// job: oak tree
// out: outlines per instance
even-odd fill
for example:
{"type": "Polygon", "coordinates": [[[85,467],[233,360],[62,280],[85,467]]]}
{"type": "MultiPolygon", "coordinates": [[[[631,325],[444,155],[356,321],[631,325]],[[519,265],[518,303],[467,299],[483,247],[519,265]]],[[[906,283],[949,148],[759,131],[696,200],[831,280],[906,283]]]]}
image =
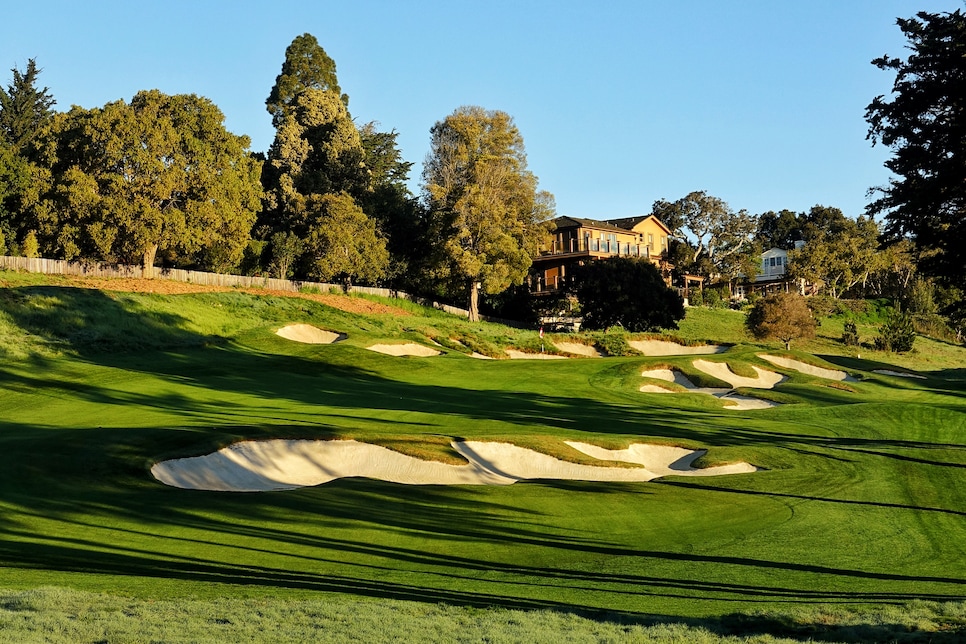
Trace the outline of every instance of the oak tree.
{"type": "Polygon", "coordinates": [[[139,92],[128,104],[121,100],[90,110],[76,107],[55,122],[54,183],[42,232],[48,249],[66,259],[81,257],[106,261],[141,262],[147,276],[152,275],[156,256],[161,253],[176,264],[223,270],[236,264],[245,248],[260,200],[259,164],[248,151],[249,139],[226,131],[223,114],[209,99],[193,95],[167,95],[155,90],[139,92]]]}
{"type": "Polygon", "coordinates": [[[802,219],[802,229],[805,243],[801,248],[789,251],[789,271],[791,275],[822,287],[832,298],[838,298],[858,285],[865,285],[875,271],[881,267],[884,256],[879,253],[879,228],[873,219],[863,216],[854,220],[846,217],[839,209],[815,205],[802,219]]]}
{"type": "Polygon", "coordinates": [[[659,200],[653,206],[652,213],[670,228],[675,238],[690,248],[690,255],[679,268],[694,272],[702,272],[718,278],[730,279],[743,272],[751,270],[758,260],[761,248],[755,239],[758,228],[758,219],[744,210],[734,212],[724,200],[702,191],[695,191],[674,202],[659,200]],[[706,264],[704,269],[698,268],[702,263],[706,264]]]}

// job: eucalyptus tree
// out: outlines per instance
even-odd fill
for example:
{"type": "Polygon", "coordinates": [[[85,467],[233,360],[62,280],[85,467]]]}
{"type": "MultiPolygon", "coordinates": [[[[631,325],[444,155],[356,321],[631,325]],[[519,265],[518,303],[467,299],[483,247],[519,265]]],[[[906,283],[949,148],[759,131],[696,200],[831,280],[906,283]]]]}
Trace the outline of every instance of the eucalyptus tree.
{"type": "Polygon", "coordinates": [[[467,295],[470,321],[479,318],[478,302],[480,290],[493,294],[501,292],[513,284],[521,284],[540,245],[547,237],[555,209],[552,194],[537,189],[538,179],[528,168],[522,135],[508,114],[501,111],[490,111],[477,106],[463,106],[434,125],[431,131],[431,147],[423,169],[424,196],[428,212],[430,242],[437,253],[437,267],[441,278],[455,281],[467,295]]]}

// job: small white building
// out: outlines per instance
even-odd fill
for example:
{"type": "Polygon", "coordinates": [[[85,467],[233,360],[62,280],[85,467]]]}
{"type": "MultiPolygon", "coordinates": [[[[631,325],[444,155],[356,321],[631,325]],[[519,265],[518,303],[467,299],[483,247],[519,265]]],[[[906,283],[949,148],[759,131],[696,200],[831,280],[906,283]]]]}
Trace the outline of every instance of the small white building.
{"type": "MultiPolygon", "coordinates": [[[[788,251],[780,248],[772,248],[761,254],[761,268],[757,275],[738,284],[735,290],[735,299],[744,300],[751,292],[757,292],[763,295],[773,292],[780,291],[788,292],[793,290],[805,295],[807,289],[804,280],[793,280],[786,276],[788,265],[788,251]]],[[[801,241],[796,241],[795,246],[797,250],[805,244],[801,241]]]]}
{"type": "Polygon", "coordinates": [[[758,282],[769,281],[783,278],[786,272],[788,263],[788,251],[777,248],[771,248],[761,255],[762,260],[760,273],[754,277],[754,282],[758,282]]]}

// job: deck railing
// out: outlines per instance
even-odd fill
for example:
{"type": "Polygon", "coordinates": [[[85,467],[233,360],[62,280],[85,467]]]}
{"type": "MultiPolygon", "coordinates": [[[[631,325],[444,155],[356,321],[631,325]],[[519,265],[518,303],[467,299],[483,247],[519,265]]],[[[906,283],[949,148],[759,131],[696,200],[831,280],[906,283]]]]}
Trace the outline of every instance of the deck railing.
{"type": "Polygon", "coordinates": [[[651,258],[652,255],[659,258],[660,254],[652,251],[650,246],[646,244],[637,244],[612,240],[588,238],[563,240],[554,239],[550,248],[542,250],[540,255],[563,255],[589,252],[622,256],[651,258]]]}

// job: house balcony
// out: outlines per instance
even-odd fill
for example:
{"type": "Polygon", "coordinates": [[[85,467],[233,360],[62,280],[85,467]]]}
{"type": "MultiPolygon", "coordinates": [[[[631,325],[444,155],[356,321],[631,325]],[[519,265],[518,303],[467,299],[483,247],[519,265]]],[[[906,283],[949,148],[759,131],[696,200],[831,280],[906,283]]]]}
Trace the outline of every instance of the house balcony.
{"type": "Polygon", "coordinates": [[[661,260],[661,254],[652,252],[650,245],[627,243],[601,239],[583,238],[585,239],[554,240],[550,248],[541,250],[539,255],[533,259],[537,262],[551,258],[560,258],[564,256],[597,258],[613,256],[619,256],[636,257],[657,260],[661,260]]]}

